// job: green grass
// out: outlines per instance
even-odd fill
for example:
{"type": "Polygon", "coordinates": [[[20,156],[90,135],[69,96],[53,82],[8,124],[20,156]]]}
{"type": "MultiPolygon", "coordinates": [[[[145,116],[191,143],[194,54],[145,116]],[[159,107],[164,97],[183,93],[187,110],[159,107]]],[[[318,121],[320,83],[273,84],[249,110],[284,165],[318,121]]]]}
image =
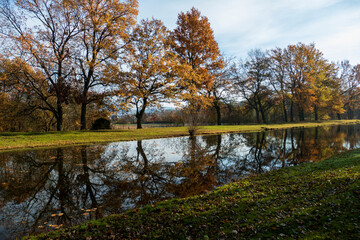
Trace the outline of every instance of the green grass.
{"type": "Polygon", "coordinates": [[[330,159],[316,163],[309,163],[247,178],[221,187],[210,193],[185,199],[174,199],[124,213],[89,222],[72,228],[53,232],[35,237],[28,237],[24,239],[360,239],[360,149],[335,156],[330,159]]]}
{"type": "MultiPolygon", "coordinates": [[[[0,151],[19,149],[25,149],[37,147],[46,147],[96,143],[116,141],[123,141],[147,139],[155,138],[184,136],[188,135],[187,127],[169,127],[167,128],[156,128],[136,129],[99,131],[75,131],[53,132],[40,132],[18,133],[0,133],[0,151]]],[[[326,121],[312,122],[279,124],[257,125],[235,125],[213,126],[203,126],[199,128],[197,134],[201,135],[206,134],[215,134],[237,132],[254,132],[271,129],[276,129],[298,127],[309,127],[324,126],[344,124],[353,124],[360,123],[360,120],[342,120],[338,121],[335,120],[331,121],[326,121]]]]}

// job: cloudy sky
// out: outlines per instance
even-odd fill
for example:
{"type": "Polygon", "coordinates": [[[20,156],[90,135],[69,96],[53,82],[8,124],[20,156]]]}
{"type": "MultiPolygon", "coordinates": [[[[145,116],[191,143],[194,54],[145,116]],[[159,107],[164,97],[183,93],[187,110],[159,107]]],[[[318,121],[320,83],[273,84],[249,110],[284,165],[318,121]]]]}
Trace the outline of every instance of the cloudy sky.
{"type": "Polygon", "coordinates": [[[203,15],[208,17],[222,52],[230,56],[245,57],[248,51],[255,48],[268,49],[276,47],[285,47],[289,44],[294,44],[298,42],[309,43],[315,43],[317,48],[321,50],[330,61],[339,61],[347,59],[353,64],[360,64],[360,0],[354,0],[239,0],[140,0],[139,19],[154,17],[163,21],[168,28],[173,29],[176,25],[177,14],[182,11],[188,11],[193,6],[199,9],[203,15]]]}

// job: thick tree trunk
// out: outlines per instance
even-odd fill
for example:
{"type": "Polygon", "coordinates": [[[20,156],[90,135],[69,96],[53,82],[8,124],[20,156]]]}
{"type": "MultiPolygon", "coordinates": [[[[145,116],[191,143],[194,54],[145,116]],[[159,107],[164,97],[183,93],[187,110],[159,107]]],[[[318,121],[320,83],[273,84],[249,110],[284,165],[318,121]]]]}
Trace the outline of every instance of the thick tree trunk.
{"type": "Polygon", "coordinates": [[[301,121],[305,121],[305,116],[304,111],[305,110],[301,109],[301,121]]]}
{"type": "MultiPolygon", "coordinates": [[[[81,122],[80,130],[86,130],[87,126],[87,121],[86,117],[87,113],[88,97],[89,81],[90,78],[88,78],[83,82],[85,83],[84,88],[82,93],[81,104],[81,109],[80,124],[81,122]]],[[[92,70],[90,74],[92,75],[92,70]]]]}
{"type": "Polygon", "coordinates": [[[267,123],[266,119],[265,112],[262,105],[261,100],[258,95],[257,99],[257,103],[259,107],[260,112],[261,114],[262,122],[266,124],[267,123]]]}
{"type": "Polygon", "coordinates": [[[83,130],[86,130],[86,121],[87,107],[87,103],[82,103],[81,108],[81,128],[79,129],[83,130]]]}
{"type": "Polygon", "coordinates": [[[341,120],[341,114],[337,113],[337,116],[338,120],[341,120]]]}
{"type": "Polygon", "coordinates": [[[315,104],[314,111],[315,117],[315,121],[318,121],[318,108],[315,104]]]}
{"type": "Polygon", "coordinates": [[[290,111],[290,121],[293,122],[294,122],[294,104],[295,103],[291,102],[290,111]]]}
{"type": "Polygon", "coordinates": [[[216,117],[217,123],[217,125],[221,125],[221,109],[217,101],[214,101],[214,108],[216,112],[216,116],[217,118],[216,117]]]}
{"type": "Polygon", "coordinates": [[[285,99],[283,99],[283,113],[284,121],[287,122],[288,122],[287,110],[286,105],[285,99]]]}
{"type": "Polygon", "coordinates": [[[262,118],[263,123],[265,123],[266,125],[267,122],[265,113],[263,108],[261,104],[259,104],[260,106],[260,110],[262,118]]]}
{"type": "Polygon", "coordinates": [[[140,111],[137,111],[136,115],[137,123],[137,129],[142,129],[142,121],[145,111],[147,104],[147,99],[144,99],[143,102],[143,104],[140,111]]]}
{"type": "Polygon", "coordinates": [[[348,119],[353,119],[354,118],[352,109],[350,108],[349,107],[347,111],[348,119]]]}
{"type": "Polygon", "coordinates": [[[143,113],[138,113],[140,114],[136,114],[136,117],[137,129],[142,129],[142,123],[143,113]]]}
{"type": "Polygon", "coordinates": [[[63,108],[61,104],[61,103],[58,102],[57,105],[57,111],[56,115],[57,125],[57,131],[62,131],[63,129],[63,108]]]}
{"type": "Polygon", "coordinates": [[[257,123],[260,123],[260,114],[258,109],[256,108],[255,107],[256,115],[257,123]]]}
{"type": "Polygon", "coordinates": [[[299,119],[300,121],[304,121],[305,120],[304,113],[304,109],[300,106],[298,106],[299,110],[299,119]]]}

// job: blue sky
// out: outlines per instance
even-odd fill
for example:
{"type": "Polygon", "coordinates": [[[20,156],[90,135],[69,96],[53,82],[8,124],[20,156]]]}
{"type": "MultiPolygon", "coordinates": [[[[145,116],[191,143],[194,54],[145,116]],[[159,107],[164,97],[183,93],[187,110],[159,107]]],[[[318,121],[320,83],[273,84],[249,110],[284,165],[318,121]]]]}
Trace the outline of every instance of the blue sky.
{"type": "Polygon", "coordinates": [[[139,12],[139,19],[154,17],[163,21],[169,29],[173,29],[176,25],[177,14],[182,11],[188,11],[193,6],[199,9],[203,15],[208,17],[222,52],[229,56],[245,57],[248,51],[255,48],[270,49],[277,47],[285,47],[289,44],[294,44],[298,42],[309,43],[315,43],[317,48],[321,50],[330,61],[339,61],[347,59],[353,64],[360,64],[360,0],[219,0],[139,0],[140,5],[139,12]]]}

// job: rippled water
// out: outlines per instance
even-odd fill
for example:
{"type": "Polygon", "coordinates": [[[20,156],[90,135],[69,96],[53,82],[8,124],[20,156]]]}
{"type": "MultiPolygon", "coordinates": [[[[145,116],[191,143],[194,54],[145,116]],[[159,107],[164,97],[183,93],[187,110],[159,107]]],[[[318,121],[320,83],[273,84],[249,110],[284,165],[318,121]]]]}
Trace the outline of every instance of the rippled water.
{"type": "Polygon", "coordinates": [[[95,145],[27,151],[20,151],[0,154],[0,239],[11,239],[30,233],[52,230],[135,208],[166,199],[177,197],[186,197],[207,192],[217,187],[243,177],[310,161],[318,161],[345,150],[359,148],[360,142],[360,127],[355,125],[322,128],[294,129],[246,134],[231,134],[211,136],[185,137],[112,143],[104,145],[95,145]]]}

